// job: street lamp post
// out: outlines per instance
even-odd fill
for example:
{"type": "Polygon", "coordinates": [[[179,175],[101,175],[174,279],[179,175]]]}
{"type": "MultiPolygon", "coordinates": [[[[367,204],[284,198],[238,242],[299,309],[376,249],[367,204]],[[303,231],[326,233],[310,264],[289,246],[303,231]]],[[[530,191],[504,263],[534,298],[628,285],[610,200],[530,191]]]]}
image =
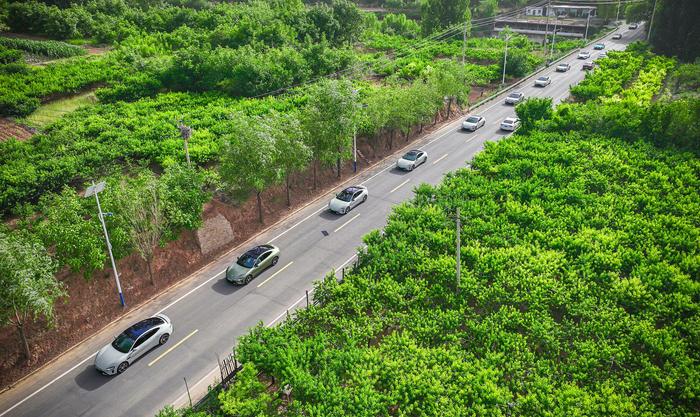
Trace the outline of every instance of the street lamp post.
{"type": "Polygon", "coordinates": [[[649,42],[655,15],[656,7],[656,0],[654,0],[653,8],[652,11],[652,15],[649,24],[649,28],[648,26],[646,41],[649,42]]]}
{"type": "Polygon", "coordinates": [[[550,57],[549,61],[551,62],[552,60],[554,47],[556,38],[557,28],[557,21],[558,17],[555,11],[555,19],[553,32],[552,36],[552,40],[550,53],[550,57]]]}
{"type": "Polygon", "coordinates": [[[119,279],[119,275],[116,266],[112,251],[112,247],[110,242],[108,233],[104,219],[104,215],[102,211],[98,195],[105,187],[105,183],[104,181],[97,184],[93,183],[86,191],[84,197],[89,197],[94,195],[97,204],[99,221],[100,220],[105,237],[108,250],[119,296],[122,307],[125,307],[125,301],[119,279]]]}
{"type": "Polygon", "coordinates": [[[188,125],[184,125],[181,120],[178,125],[181,135],[184,141],[184,145],[186,157],[186,161],[188,165],[188,168],[191,168],[190,156],[188,146],[188,141],[191,136],[192,130],[188,125]]]}
{"type": "Polygon", "coordinates": [[[591,10],[589,9],[587,13],[587,18],[585,31],[584,40],[587,41],[587,35],[589,27],[590,16],[591,10]]]}

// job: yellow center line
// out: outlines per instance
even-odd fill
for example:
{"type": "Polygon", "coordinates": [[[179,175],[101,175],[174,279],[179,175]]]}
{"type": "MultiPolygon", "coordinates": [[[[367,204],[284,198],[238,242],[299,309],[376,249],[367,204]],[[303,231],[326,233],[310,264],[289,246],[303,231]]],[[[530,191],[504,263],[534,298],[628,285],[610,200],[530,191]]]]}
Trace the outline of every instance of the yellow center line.
{"type": "Polygon", "coordinates": [[[390,193],[392,193],[410,181],[410,179],[406,179],[406,180],[391,190],[390,193]]]}
{"type": "Polygon", "coordinates": [[[174,345],[160,355],[158,357],[148,364],[148,367],[150,367],[163,357],[179,346],[179,345],[183,343],[189,338],[199,331],[196,328],[195,330],[191,332],[191,333],[174,345]]]}
{"type": "Polygon", "coordinates": [[[336,229],[335,228],[334,233],[339,231],[343,228],[348,224],[354,220],[361,215],[358,213],[352,218],[336,229]]]}
{"type": "Polygon", "coordinates": [[[292,261],[286,265],[273,274],[268,278],[264,281],[257,285],[257,288],[259,288],[263,285],[282,272],[287,268],[295,262],[292,261]]]}
{"type": "Polygon", "coordinates": [[[449,155],[447,154],[444,155],[438,159],[434,161],[433,162],[432,164],[434,165],[441,161],[443,159],[449,155]]]}

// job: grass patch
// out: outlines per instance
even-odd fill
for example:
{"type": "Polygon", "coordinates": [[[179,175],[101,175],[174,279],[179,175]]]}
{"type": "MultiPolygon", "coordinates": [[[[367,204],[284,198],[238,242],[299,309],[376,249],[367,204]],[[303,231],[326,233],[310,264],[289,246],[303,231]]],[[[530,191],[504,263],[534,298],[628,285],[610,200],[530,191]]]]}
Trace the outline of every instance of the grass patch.
{"type": "Polygon", "coordinates": [[[89,91],[72,97],[61,99],[42,105],[25,119],[26,124],[38,128],[43,127],[55,121],[66,114],[71,112],[81,107],[93,105],[98,101],[93,91],[89,91]]]}

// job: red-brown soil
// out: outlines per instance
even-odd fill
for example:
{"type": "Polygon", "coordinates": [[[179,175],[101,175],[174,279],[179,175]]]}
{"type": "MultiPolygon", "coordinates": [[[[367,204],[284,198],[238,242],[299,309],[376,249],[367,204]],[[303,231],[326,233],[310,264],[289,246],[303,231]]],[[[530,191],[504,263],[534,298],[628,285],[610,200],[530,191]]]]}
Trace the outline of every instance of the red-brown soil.
{"type": "Polygon", "coordinates": [[[0,142],[7,140],[11,138],[15,138],[22,141],[27,139],[31,137],[34,133],[31,129],[25,126],[16,123],[9,119],[5,118],[0,118],[0,142]]]}
{"type": "MultiPolygon", "coordinates": [[[[342,169],[342,179],[338,180],[334,171],[326,168],[320,169],[318,174],[319,188],[313,191],[311,169],[292,178],[292,207],[286,207],[286,194],[284,186],[275,187],[263,192],[264,224],[258,222],[255,196],[240,204],[234,205],[215,199],[206,204],[203,215],[205,219],[221,214],[230,222],[234,233],[234,241],[207,256],[202,255],[194,232],[183,232],[180,237],[163,248],[157,248],[154,262],[155,287],[150,284],[145,263],[135,254],[119,261],[117,266],[128,306],[124,311],[115,298],[116,290],[110,269],[95,273],[90,280],[85,280],[81,275],[63,271],[57,278],[65,284],[69,297],[57,303],[55,310],[56,316],[54,328],[46,329],[42,320],[28,325],[27,331],[32,349],[32,355],[29,361],[23,358],[15,329],[10,327],[0,328],[0,389],[5,388],[37,369],[69,348],[174,284],[182,280],[221,254],[249,238],[267,226],[274,223],[305,203],[335,187],[352,174],[352,162],[347,162],[342,169]]],[[[366,169],[407,143],[420,137],[419,129],[415,128],[407,140],[400,134],[396,134],[391,151],[387,146],[387,133],[379,140],[375,153],[364,138],[358,138],[358,171],[366,169]]],[[[439,125],[424,127],[423,134],[436,129],[439,125]]],[[[451,119],[461,117],[460,111],[453,111],[451,119]]],[[[477,100],[481,93],[477,90],[474,94],[477,100]]],[[[438,118],[442,120],[446,117],[442,113],[438,118]]]]}

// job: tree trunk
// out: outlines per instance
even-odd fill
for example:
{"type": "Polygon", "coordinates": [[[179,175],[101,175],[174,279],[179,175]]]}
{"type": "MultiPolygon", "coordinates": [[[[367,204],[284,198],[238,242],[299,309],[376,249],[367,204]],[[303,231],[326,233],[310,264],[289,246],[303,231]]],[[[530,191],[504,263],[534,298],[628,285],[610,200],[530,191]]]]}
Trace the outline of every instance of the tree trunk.
{"type": "Polygon", "coordinates": [[[421,134],[423,133],[423,129],[424,127],[423,123],[420,123],[419,126],[419,133],[421,134]]]}
{"type": "Polygon", "coordinates": [[[452,97],[450,97],[448,101],[447,108],[447,118],[449,121],[451,113],[452,97]]]}
{"type": "Polygon", "coordinates": [[[438,110],[435,115],[433,122],[433,126],[435,126],[437,124],[439,116],[440,116],[440,110],[438,110]]]}
{"type": "Polygon", "coordinates": [[[154,277],[152,267],[153,257],[151,254],[146,260],[148,272],[151,284],[155,287],[156,287],[156,285],[154,277]]]}
{"type": "Polygon", "coordinates": [[[389,148],[389,150],[391,150],[393,146],[393,141],[395,133],[395,129],[391,129],[389,139],[389,144],[388,142],[389,148]]]}
{"type": "Polygon", "coordinates": [[[18,313],[15,309],[16,324],[15,325],[18,331],[18,335],[23,349],[26,360],[29,362],[31,358],[31,354],[29,345],[26,336],[24,326],[24,322],[20,318],[18,313]]]}
{"type": "Polygon", "coordinates": [[[336,164],[337,166],[337,178],[340,179],[341,177],[341,158],[339,157],[338,156],[336,164]]]}
{"type": "Polygon", "coordinates": [[[259,190],[256,194],[258,210],[259,220],[260,223],[263,223],[263,213],[262,208],[261,193],[259,190]]]}
{"type": "Polygon", "coordinates": [[[313,164],[313,189],[316,190],[317,188],[317,161],[318,160],[314,159],[313,164]]]}
{"type": "Polygon", "coordinates": [[[288,173],[285,177],[286,190],[287,206],[288,207],[292,206],[291,205],[290,196],[290,186],[289,177],[288,173]]]}

